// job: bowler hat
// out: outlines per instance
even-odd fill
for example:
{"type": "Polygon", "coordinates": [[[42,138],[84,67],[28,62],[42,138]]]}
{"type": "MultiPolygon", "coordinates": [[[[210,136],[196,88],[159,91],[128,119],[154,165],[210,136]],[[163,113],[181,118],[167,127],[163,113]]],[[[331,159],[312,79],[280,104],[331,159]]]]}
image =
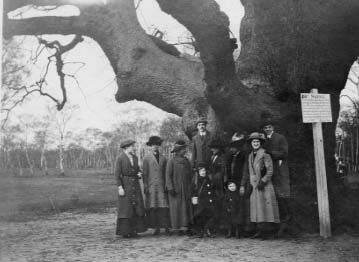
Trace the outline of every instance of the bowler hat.
{"type": "Polygon", "coordinates": [[[271,125],[275,125],[275,122],[274,117],[272,113],[268,111],[265,111],[261,113],[261,126],[259,127],[263,128],[265,126],[271,125]]]}
{"type": "Polygon", "coordinates": [[[146,143],[147,146],[158,145],[160,146],[162,144],[163,140],[158,136],[152,136],[148,139],[150,140],[146,143]]]}
{"type": "Polygon", "coordinates": [[[204,118],[199,118],[196,122],[196,126],[200,123],[204,123],[206,126],[208,123],[208,121],[204,118]]]}
{"type": "Polygon", "coordinates": [[[136,143],[134,140],[129,139],[127,140],[123,140],[125,141],[121,142],[120,147],[123,148],[123,149],[128,147],[136,143]]]}
{"type": "Polygon", "coordinates": [[[171,153],[174,153],[180,151],[182,149],[187,147],[186,142],[182,140],[177,140],[179,141],[176,141],[172,150],[171,153]]]}
{"type": "Polygon", "coordinates": [[[258,139],[263,142],[267,141],[266,140],[265,135],[261,133],[257,132],[252,132],[254,133],[251,133],[247,140],[249,142],[253,140],[254,139],[258,139]]]}

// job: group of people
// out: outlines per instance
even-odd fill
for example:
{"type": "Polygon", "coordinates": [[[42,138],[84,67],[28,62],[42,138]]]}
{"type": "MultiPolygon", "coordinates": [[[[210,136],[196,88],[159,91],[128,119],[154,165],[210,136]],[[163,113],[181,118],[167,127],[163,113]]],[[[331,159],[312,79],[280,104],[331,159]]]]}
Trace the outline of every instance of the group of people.
{"type": "Polygon", "coordinates": [[[128,238],[134,237],[150,228],[154,228],[153,235],[159,235],[162,228],[167,235],[175,234],[182,235],[196,235],[200,237],[213,237],[222,232],[228,237],[248,237],[265,239],[271,237],[281,237],[287,229],[291,217],[289,205],[290,190],[288,164],[288,145],[284,136],[274,131],[274,125],[270,122],[263,123],[262,132],[253,132],[248,137],[244,134],[236,132],[229,143],[225,143],[220,139],[212,135],[207,129],[207,122],[204,118],[196,122],[198,132],[192,139],[191,149],[192,155],[191,161],[186,156],[188,146],[185,141],[180,140],[175,143],[171,152],[173,156],[168,160],[161,154],[160,150],[163,140],[157,136],[152,136],[146,144],[151,148],[150,152],[143,158],[142,173],[139,168],[138,159],[134,153],[135,147],[135,141],[127,140],[120,143],[123,151],[117,159],[115,171],[118,189],[118,213],[116,234],[128,238]],[[143,179],[143,193],[140,184],[139,179],[143,179]]]}

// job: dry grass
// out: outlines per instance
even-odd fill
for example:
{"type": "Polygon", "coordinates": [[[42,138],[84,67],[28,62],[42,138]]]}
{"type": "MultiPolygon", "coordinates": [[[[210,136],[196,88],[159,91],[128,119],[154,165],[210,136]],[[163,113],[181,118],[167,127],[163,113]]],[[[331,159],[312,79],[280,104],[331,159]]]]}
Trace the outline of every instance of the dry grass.
{"type": "Polygon", "coordinates": [[[115,181],[114,177],[104,170],[79,170],[77,171],[68,171],[65,176],[55,176],[53,175],[45,176],[37,174],[33,176],[26,175],[21,177],[8,175],[4,173],[0,175],[0,220],[13,221],[26,221],[37,217],[40,215],[57,214],[63,211],[67,211],[80,208],[93,211],[100,210],[107,207],[114,207],[117,199],[116,194],[115,181]]]}

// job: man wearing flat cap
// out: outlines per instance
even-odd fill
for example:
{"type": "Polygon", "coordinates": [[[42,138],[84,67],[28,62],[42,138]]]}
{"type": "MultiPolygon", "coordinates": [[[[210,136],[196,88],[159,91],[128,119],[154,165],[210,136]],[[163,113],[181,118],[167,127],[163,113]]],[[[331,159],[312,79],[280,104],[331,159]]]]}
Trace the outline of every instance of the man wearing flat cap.
{"type": "Polygon", "coordinates": [[[150,152],[146,154],[143,160],[143,178],[145,198],[145,206],[148,226],[155,229],[152,235],[158,235],[160,232],[160,228],[165,228],[165,232],[169,234],[170,223],[169,214],[169,208],[167,192],[165,192],[165,176],[167,160],[159,151],[160,148],[163,141],[159,136],[151,136],[146,144],[151,148],[150,152]]]}
{"type": "Polygon", "coordinates": [[[115,173],[118,189],[118,213],[116,234],[121,235],[125,238],[129,238],[137,236],[137,233],[144,232],[146,229],[144,218],[145,213],[143,200],[139,180],[141,177],[138,163],[138,159],[134,153],[135,147],[135,140],[125,140],[120,145],[123,151],[116,160],[115,173]]]}
{"type": "Polygon", "coordinates": [[[209,165],[211,161],[211,156],[212,154],[210,150],[209,145],[210,144],[212,139],[212,135],[207,129],[207,125],[208,123],[206,119],[202,118],[196,122],[196,125],[198,132],[192,139],[192,166],[193,168],[197,168],[199,163],[205,163],[209,165]]]}
{"type": "Polygon", "coordinates": [[[266,143],[263,145],[267,152],[271,157],[273,161],[273,177],[272,179],[275,190],[277,197],[280,216],[280,227],[278,233],[278,237],[281,237],[288,228],[288,224],[291,218],[290,209],[290,184],[288,162],[288,144],[286,138],[282,135],[274,131],[274,123],[271,119],[262,121],[262,126],[263,130],[266,135],[266,143]]]}

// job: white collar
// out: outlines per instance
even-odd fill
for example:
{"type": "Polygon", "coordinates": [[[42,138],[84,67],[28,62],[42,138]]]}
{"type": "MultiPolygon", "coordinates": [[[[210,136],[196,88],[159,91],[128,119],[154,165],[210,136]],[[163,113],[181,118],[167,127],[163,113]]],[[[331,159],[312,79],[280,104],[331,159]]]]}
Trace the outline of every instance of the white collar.
{"type": "Polygon", "coordinates": [[[207,132],[208,131],[203,131],[205,132],[199,132],[200,137],[201,136],[205,136],[207,132]]]}
{"type": "Polygon", "coordinates": [[[273,130],[270,135],[266,135],[268,136],[266,137],[270,139],[274,132],[273,130]]]}
{"type": "Polygon", "coordinates": [[[125,153],[131,160],[133,158],[132,154],[125,151],[125,153]]]}

